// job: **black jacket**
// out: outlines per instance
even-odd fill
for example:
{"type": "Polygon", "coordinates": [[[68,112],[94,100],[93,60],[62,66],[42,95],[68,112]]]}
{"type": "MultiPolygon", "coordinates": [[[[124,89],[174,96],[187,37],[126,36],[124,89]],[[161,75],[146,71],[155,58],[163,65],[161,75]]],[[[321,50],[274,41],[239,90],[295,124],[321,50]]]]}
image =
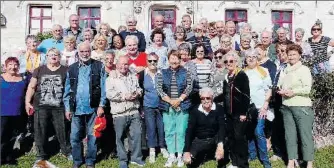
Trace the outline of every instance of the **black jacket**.
{"type": "Polygon", "coordinates": [[[249,82],[248,76],[242,71],[241,71],[235,75],[232,79],[232,80],[225,79],[224,81],[222,98],[224,106],[225,112],[228,115],[230,115],[234,117],[240,117],[240,115],[246,115],[246,113],[250,104],[250,101],[248,97],[250,97],[250,93],[249,82]]]}

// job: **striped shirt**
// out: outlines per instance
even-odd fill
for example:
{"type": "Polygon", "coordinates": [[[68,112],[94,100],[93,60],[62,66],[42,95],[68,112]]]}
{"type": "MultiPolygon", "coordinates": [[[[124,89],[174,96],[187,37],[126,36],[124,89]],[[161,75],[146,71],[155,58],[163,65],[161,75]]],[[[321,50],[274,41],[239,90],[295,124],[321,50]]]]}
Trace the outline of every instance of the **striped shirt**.
{"type": "MultiPolygon", "coordinates": [[[[175,99],[179,98],[177,83],[176,76],[176,71],[173,71],[172,69],[173,75],[172,73],[171,84],[171,93],[170,97],[171,99],[175,99]]],[[[163,75],[160,70],[160,72],[158,72],[156,78],[157,80],[156,85],[157,91],[160,97],[164,97],[169,95],[168,94],[164,92],[163,87],[163,75]]],[[[180,94],[184,94],[188,96],[191,92],[193,87],[193,82],[191,73],[188,71],[187,70],[187,75],[186,79],[187,81],[187,85],[183,93],[180,94]]]]}
{"type": "Polygon", "coordinates": [[[210,87],[214,86],[213,85],[213,67],[211,61],[207,59],[205,59],[204,58],[203,63],[196,63],[197,74],[198,78],[198,82],[199,88],[210,87]]]}
{"type": "Polygon", "coordinates": [[[328,45],[331,40],[329,37],[323,36],[322,36],[319,42],[312,42],[312,37],[309,38],[308,41],[312,49],[314,56],[313,60],[314,58],[315,63],[320,63],[325,62],[329,60],[329,57],[327,55],[327,51],[328,45]]]}

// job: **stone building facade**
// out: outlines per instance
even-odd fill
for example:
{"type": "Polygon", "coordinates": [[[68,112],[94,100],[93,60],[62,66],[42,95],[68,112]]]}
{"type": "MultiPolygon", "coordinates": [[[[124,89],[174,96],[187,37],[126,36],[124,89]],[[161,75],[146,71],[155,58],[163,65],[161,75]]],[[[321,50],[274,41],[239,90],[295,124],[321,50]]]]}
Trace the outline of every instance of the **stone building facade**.
{"type": "MultiPolygon", "coordinates": [[[[210,21],[225,20],[233,20],[238,22],[242,22],[246,21],[250,23],[255,31],[260,32],[265,28],[270,29],[274,27],[283,26],[293,30],[299,27],[306,29],[305,39],[310,36],[310,29],[317,19],[321,20],[323,24],[323,34],[330,37],[334,38],[334,1],[24,1],[1,1],[1,56],[8,55],[14,55],[15,51],[26,48],[24,40],[26,35],[49,30],[53,24],[60,24],[65,27],[69,27],[68,18],[71,14],[75,13],[79,14],[82,20],[80,23],[83,27],[94,27],[100,22],[107,22],[117,31],[118,26],[125,25],[125,20],[128,15],[134,15],[138,21],[137,28],[146,34],[151,28],[153,15],[160,13],[164,14],[166,19],[166,23],[173,28],[181,23],[181,18],[183,14],[190,14],[193,19],[193,23],[197,23],[200,19],[204,17],[210,21]]],[[[293,32],[290,38],[294,39],[293,32]]]]}

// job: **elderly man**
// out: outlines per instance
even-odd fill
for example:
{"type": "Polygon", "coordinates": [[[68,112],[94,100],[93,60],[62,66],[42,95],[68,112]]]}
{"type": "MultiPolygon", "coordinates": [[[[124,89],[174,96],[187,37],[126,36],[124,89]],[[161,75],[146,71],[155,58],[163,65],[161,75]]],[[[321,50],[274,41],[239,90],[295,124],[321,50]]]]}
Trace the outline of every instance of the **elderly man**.
{"type": "Polygon", "coordinates": [[[55,48],[59,50],[61,53],[64,49],[63,34],[63,29],[61,25],[57,24],[55,24],[54,26],[53,24],[52,33],[53,37],[48,39],[43,40],[40,44],[37,49],[38,51],[43,53],[46,54],[46,53],[49,49],[54,47],[55,48]]]}
{"type": "Polygon", "coordinates": [[[206,18],[201,18],[199,21],[199,25],[200,23],[203,27],[205,31],[204,30],[205,35],[205,37],[208,30],[209,22],[208,24],[208,19],[206,18]]]}
{"type": "Polygon", "coordinates": [[[287,36],[288,32],[285,28],[281,27],[276,30],[277,38],[273,43],[276,44],[278,42],[286,42],[288,44],[293,44],[293,42],[288,39],[287,40],[287,36]]]}
{"type": "Polygon", "coordinates": [[[64,102],[66,114],[65,114],[67,119],[72,121],[71,126],[71,133],[70,137],[72,148],[73,162],[73,168],[78,168],[83,164],[81,143],[83,138],[87,135],[87,149],[85,163],[87,168],[93,168],[96,160],[97,151],[96,138],[94,135],[94,130],[95,120],[97,116],[101,116],[104,112],[104,108],[106,101],[105,84],[106,76],[105,69],[102,62],[91,59],[91,48],[89,43],[85,42],[84,43],[80,43],[78,47],[79,61],[71,65],[68,71],[65,85],[64,102]],[[84,131],[85,135],[82,135],[84,131]]]}
{"type": "Polygon", "coordinates": [[[138,43],[138,51],[141,52],[145,52],[146,46],[145,35],[141,32],[136,29],[137,21],[135,17],[133,16],[129,16],[126,21],[127,26],[127,30],[120,32],[120,34],[124,41],[127,38],[125,37],[129,35],[133,35],[137,36],[139,42],[138,43]]]}
{"type": "Polygon", "coordinates": [[[153,31],[153,30],[157,28],[163,29],[163,31],[166,37],[165,42],[164,40],[163,45],[170,48],[175,41],[174,39],[174,35],[171,29],[167,27],[164,27],[164,16],[159,14],[154,17],[154,29],[151,30],[150,31],[147,35],[146,38],[147,45],[152,45],[153,43],[150,39],[151,35],[153,31]]]}
{"type": "Polygon", "coordinates": [[[210,40],[210,41],[212,48],[213,52],[217,51],[220,47],[220,40],[222,36],[225,32],[225,26],[224,21],[217,21],[215,25],[215,27],[217,31],[217,36],[216,36],[210,40]]]}
{"type": "Polygon", "coordinates": [[[128,156],[123,143],[122,139],[127,128],[129,128],[131,144],[131,163],[141,167],[146,164],[142,161],[141,142],[141,120],[140,115],[138,110],[140,105],[139,98],[142,94],[142,90],[139,85],[137,76],[129,71],[129,58],[126,56],[121,56],[117,61],[116,70],[111,71],[110,75],[107,79],[106,91],[107,97],[110,101],[110,105],[112,108],[111,112],[113,117],[114,125],[116,136],[117,153],[120,163],[120,168],[127,168],[128,156]]]}
{"type": "Polygon", "coordinates": [[[186,41],[187,40],[191,37],[194,36],[194,33],[191,28],[192,20],[190,15],[186,14],[182,16],[182,20],[181,23],[182,27],[184,27],[187,33],[186,41]]]}
{"type": "Polygon", "coordinates": [[[79,25],[79,16],[76,14],[71,14],[69,18],[69,25],[70,25],[69,27],[64,29],[63,32],[63,36],[65,36],[72,35],[76,37],[76,41],[78,45],[81,41],[82,34],[82,30],[79,25]]]}
{"type": "Polygon", "coordinates": [[[276,48],[274,44],[272,44],[272,32],[266,30],[262,32],[261,37],[261,42],[266,48],[266,50],[267,54],[266,54],[270,59],[270,60],[276,64],[277,64],[277,59],[278,61],[277,56],[276,49],[274,48],[276,48]]]}
{"type": "MultiPolygon", "coordinates": [[[[195,168],[199,167],[201,163],[203,163],[205,156],[213,158],[213,155],[220,164],[224,156],[224,152],[225,126],[225,118],[223,106],[213,103],[213,97],[214,91],[210,88],[202,88],[199,93],[201,99],[201,103],[198,107],[193,109],[190,113],[187,131],[186,132],[184,154],[184,159],[185,163],[189,164],[189,168],[195,168]]],[[[219,164],[218,167],[223,166],[219,164]]]]}
{"type": "Polygon", "coordinates": [[[232,37],[233,44],[232,45],[235,50],[240,51],[240,47],[239,49],[240,43],[240,35],[236,33],[236,26],[234,22],[233,21],[230,21],[226,22],[226,33],[232,37]]]}
{"type": "Polygon", "coordinates": [[[51,122],[55,130],[58,141],[59,141],[62,153],[70,160],[72,159],[69,142],[67,140],[65,129],[65,125],[64,104],[62,98],[64,92],[64,88],[67,70],[68,69],[60,64],[60,60],[61,56],[60,51],[55,48],[50,48],[47,53],[47,65],[43,65],[34,70],[32,77],[30,81],[26,95],[25,102],[26,111],[28,115],[34,115],[34,128],[35,136],[34,136],[37,149],[37,161],[44,160],[48,159],[47,153],[48,131],[48,126],[51,122]],[[33,104],[31,106],[31,100],[34,95],[33,104]]]}
{"type": "Polygon", "coordinates": [[[210,40],[207,36],[206,38],[204,31],[205,32],[204,28],[202,24],[197,24],[194,29],[195,35],[188,39],[187,42],[191,43],[193,49],[195,46],[196,45],[200,43],[203,43],[205,47],[209,54],[212,54],[213,52],[211,46],[210,40]]]}

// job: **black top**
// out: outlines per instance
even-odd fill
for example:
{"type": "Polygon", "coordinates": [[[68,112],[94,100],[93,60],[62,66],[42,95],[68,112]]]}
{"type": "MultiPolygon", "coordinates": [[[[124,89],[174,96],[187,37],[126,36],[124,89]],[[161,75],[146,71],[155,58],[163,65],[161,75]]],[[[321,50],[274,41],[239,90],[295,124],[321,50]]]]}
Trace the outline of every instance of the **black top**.
{"type": "Polygon", "coordinates": [[[189,114],[190,114],[189,118],[188,127],[186,131],[185,142],[184,152],[189,152],[191,148],[192,141],[196,138],[201,139],[214,138],[218,138],[218,143],[223,142],[224,144],[225,130],[225,120],[223,107],[217,104],[216,105],[216,109],[211,111],[207,115],[197,109],[200,106],[196,106],[189,114]]]}
{"type": "Polygon", "coordinates": [[[271,78],[272,83],[274,83],[274,79],[276,74],[277,68],[276,64],[274,63],[269,59],[267,61],[260,65],[261,66],[265,68],[267,68],[271,78]]]}

